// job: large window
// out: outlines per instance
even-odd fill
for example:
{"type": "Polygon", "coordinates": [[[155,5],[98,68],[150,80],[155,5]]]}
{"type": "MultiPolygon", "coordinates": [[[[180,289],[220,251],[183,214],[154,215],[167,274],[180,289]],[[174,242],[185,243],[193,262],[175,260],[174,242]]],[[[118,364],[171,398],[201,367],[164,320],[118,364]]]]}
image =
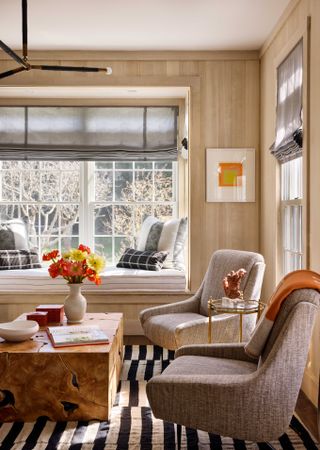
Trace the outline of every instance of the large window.
{"type": "Polygon", "coordinates": [[[53,248],[58,248],[62,251],[81,242],[91,246],[98,252],[105,255],[109,263],[115,264],[126,246],[135,246],[135,238],[144,218],[151,214],[163,219],[177,216],[177,161],[123,161],[93,162],[59,161],[1,161],[0,166],[0,214],[2,220],[18,217],[24,218],[28,223],[30,240],[41,252],[53,248]]]}
{"type": "Polygon", "coordinates": [[[283,273],[285,274],[302,268],[302,255],[303,251],[302,234],[302,157],[286,162],[281,165],[281,199],[282,221],[282,235],[283,267],[283,273]]]}
{"type": "Polygon", "coordinates": [[[302,268],[303,245],[302,240],[303,229],[302,225],[303,169],[303,122],[302,118],[303,78],[303,42],[300,41],[277,68],[277,95],[276,128],[275,142],[271,147],[271,152],[280,163],[281,185],[282,261],[282,270],[283,274],[302,268]]]}

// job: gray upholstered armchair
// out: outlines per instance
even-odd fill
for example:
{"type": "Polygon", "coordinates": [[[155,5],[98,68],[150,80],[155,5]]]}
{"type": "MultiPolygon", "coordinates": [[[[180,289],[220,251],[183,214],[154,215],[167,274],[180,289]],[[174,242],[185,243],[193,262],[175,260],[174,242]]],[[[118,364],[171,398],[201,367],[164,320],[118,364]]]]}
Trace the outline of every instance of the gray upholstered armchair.
{"type": "MultiPolygon", "coordinates": [[[[230,271],[244,268],[247,272],[241,283],[244,299],[254,299],[259,300],[264,275],[265,265],[263,256],[257,253],[234,250],[218,250],[213,255],[202,284],[194,296],[187,300],[171,304],[149,308],[140,312],[140,321],[145,334],[153,343],[173,351],[185,344],[208,343],[208,313],[207,304],[210,297],[221,298],[224,294],[222,280],[230,271]]],[[[239,330],[239,315],[231,314],[223,314],[212,317],[212,342],[238,342],[239,330]]],[[[244,317],[243,326],[243,339],[247,341],[254,328],[257,316],[253,314],[244,317]]]]}
{"type": "Polygon", "coordinates": [[[259,361],[251,358],[244,352],[244,344],[220,344],[185,346],[176,352],[174,361],[166,368],[162,374],[151,379],[147,385],[147,394],[154,415],[163,420],[225,436],[257,442],[277,439],[287,430],[295,407],[305,367],[312,330],[319,304],[320,296],[319,292],[309,289],[301,289],[293,292],[282,305],[262,353],[259,361]]]}

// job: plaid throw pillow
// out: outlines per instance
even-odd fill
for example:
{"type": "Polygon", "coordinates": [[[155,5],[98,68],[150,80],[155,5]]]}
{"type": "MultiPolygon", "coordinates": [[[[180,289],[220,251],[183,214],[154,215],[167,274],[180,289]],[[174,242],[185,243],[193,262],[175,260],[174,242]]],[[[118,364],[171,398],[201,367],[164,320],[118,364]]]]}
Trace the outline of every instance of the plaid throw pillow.
{"type": "Polygon", "coordinates": [[[164,260],[165,260],[169,252],[153,251],[139,251],[131,248],[127,248],[124,253],[121,257],[116,267],[122,268],[139,269],[145,270],[158,271],[162,268],[164,260]]]}
{"type": "Polygon", "coordinates": [[[41,268],[41,266],[37,252],[33,251],[23,250],[0,250],[0,270],[28,269],[37,268],[41,268]]]}

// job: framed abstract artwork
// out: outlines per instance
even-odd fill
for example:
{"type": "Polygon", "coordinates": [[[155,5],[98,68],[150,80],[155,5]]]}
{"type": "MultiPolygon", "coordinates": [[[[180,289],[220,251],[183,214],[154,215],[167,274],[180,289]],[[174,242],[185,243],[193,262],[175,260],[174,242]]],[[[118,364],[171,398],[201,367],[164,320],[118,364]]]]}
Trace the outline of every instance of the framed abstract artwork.
{"type": "Polygon", "coordinates": [[[206,202],[255,202],[255,148],[206,148],[206,202]]]}

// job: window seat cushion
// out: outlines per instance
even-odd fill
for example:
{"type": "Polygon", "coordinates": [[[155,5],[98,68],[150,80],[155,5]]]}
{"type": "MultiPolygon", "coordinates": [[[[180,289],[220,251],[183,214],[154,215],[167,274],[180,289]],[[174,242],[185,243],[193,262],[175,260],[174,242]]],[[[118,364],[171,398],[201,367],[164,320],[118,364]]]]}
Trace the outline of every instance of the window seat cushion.
{"type": "MultiPolygon", "coordinates": [[[[109,266],[101,274],[102,284],[98,286],[85,280],[83,287],[82,292],[94,292],[98,293],[107,292],[123,292],[121,291],[134,292],[148,291],[157,292],[180,292],[185,290],[186,282],[184,272],[174,269],[163,269],[159,271],[150,271],[134,269],[120,268],[109,266]]],[[[61,277],[53,279],[49,276],[47,267],[44,267],[35,269],[0,271],[0,293],[7,293],[22,292],[26,293],[41,292],[51,293],[64,292],[68,293],[68,287],[66,281],[61,277]]]]}

